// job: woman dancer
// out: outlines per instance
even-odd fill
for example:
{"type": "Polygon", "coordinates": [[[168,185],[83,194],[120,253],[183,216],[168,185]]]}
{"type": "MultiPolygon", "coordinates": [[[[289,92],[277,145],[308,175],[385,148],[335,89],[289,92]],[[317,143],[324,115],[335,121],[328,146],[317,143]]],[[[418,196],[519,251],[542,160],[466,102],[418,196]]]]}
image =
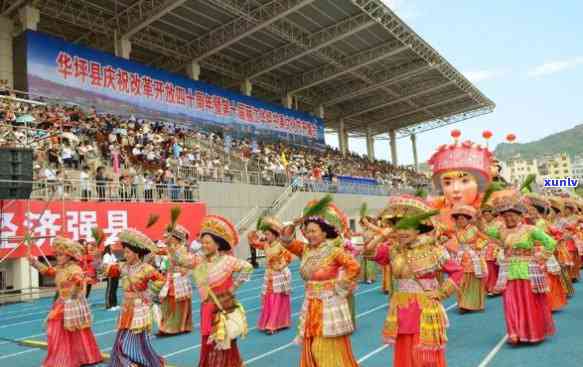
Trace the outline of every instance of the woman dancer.
{"type": "Polygon", "coordinates": [[[568,248],[567,242],[565,239],[565,232],[563,228],[565,224],[562,215],[564,204],[562,198],[550,196],[549,200],[551,208],[547,216],[547,220],[550,226],[549,228],[549,232],[556,241],[556,246],[554,254],[561,268],[561,275],[562,283],[567,291],[567,297],[570,298],[574,296],[575,292],[571,278],[571,270],[574,265],[574,262],[568,248]]]}
{"type": "Polygon", "coordinates": [[[343,249],[343,240],[341,235],[347,227],[346,217],[335,205],[331,204],[328,197],[316,202],[310,202],[304,210],[304,216],[295,220],[293,225],[284,228],[282,241],[290,252],[301,258],[300,273],[305,282],[305,296],[300,318],[297,341],[302,347],[300,367],[355,367],[357,363],[352,352],[350,337],[354,327],[351,317],[347,297],[356,285],[360,269],[359,263],[343,249]],[[292,239],[297,225],[300,225],[307,243],[292,239]]]}
{"type": "Polygon", "coordinates": [[[239,235],[231,222],[220,216],[211,215],[204,218],[201,225],[200,239],[203,255],[201,256],[186,254],[178,252],[175,246],[169,246],[168,250],[172,259],[172,262],[186,268],[194,269],[194,276],[201,298],[201,350],[199,362],[199,367],[242,367],[243,363],[239,351],[236,339],[230,339],[228,335],[221,334],[220,316],[241,308],[235,297],[234,293],[241,284],[248,281],[253,270],[252,264],[231,255],[232,251],[239,242],[239,235]]]}
{"type": "Polygon", "coordinates": [[[49,267],[41,263],[34,257],[28,258],[32,266],[38,269],[40,273],[46,276],[55,277],[56,286],[58,291],[58,298],[53,304],[48,316],[47,327],[48,353],[42,364],[43,367],[79,367],[85,365],[94,365],[102,362],[102,357],[94,335],[91,329],[91,313],[85,297],[86,277],[84,271],[80,266],[84,253],[84,247],[77,242],[58,236],[53,242],[53,246],[58,264],[54,267],[49,267]]]}
{"type": "MultiPolygon", "coordinates": [[[[182,267],[178,264],[174,263],[169,258],[168,267],[166,274],[166,281],[160,293],[160,305],[161,317],[158,336],[166,336],[192,332],[193,327],[192,322],[192,287],[190,277],[190,269],[182,267]]],[[[166,243],[168,247],[174,247],[178,253],[184,254],[188,253],[187,245],[190,234],[188,230],[179,224],[171,224],[166,233],[166,243]]]]}
{"type": "Polygon", "coordinates": [[[471,311],[483,311],[485,307],[487,268],[485,261],[481,255],[483,249],[488,241],[488,237],[481,232],[476,225],[472,223],[475,219],[476,215],[476,210],[472,207],[463,205],[454,208],[451,214],[456,224],[456,230],[454,236],[453,241],[449,241],[453,248],[450,253],[456,262],[462,266],[464,273],[463,278],[458,295],[458,306],[460,313],[471,311]]]}
{"type": "MultiPolygon", "coordinates": [[[[494,291],[498,278],[499,271],[498,256],[500,249],[499,241],[492,238],[488,238],[488,241],[483,250],[483,256],[486,262],[488,272],[486,280],[486,289],[488,296],[493,296],[495,295],[494,291]]],[[[504,225],[501,219],[496,217],[494,208],[487,204],[482,206],[480,218],[478,227],[482,233],[486,233],[492,227],[500,228],[504,225]]]]}
{"type": "Polygon", "coordinates": [[[441,303],[458,289],[463,276],[463,270],[457,263],[451,260],[446,249],[436,245],[433,231],[434,225],[430,218],[436,213],[426,202],[419,198],[405,195],[389,198],[389,208],[397,222],[393,231],[387,231],[376,238],[367,247],[367,251],[374,250],[374,260],[382,264],[391,263],[394,286],[387,317],[384,323],[383,336],[385,343],[395,345],[393,367],[446,367],[445,348],[447,341],[446,330],[448,323],[446,312],[441,303]],[[450,275],[440,284],[438,278],[439,271],[450,275]],[[389,237],[393,239],[390,246],[386,243],[389,237]]]}
{"type": "Polygon", "coordinates": [[[547,295],[549,288],[544,274],[539,265],[539,261],[546,261],[555,249],[555,240],[549,236],[541,229],[524,223],[524,216],[526,209],[518,197],[504,197],[494,201],[494,205],[502,216],[506,226],[499,230],[493,230],[488,234],[502,240],[504,252],[505,271],[500,275],[497,287],[503,294],[503,303],[507,329],[508,341],[512,344],[542,342],[546,337],[554,334],[555,328],[547,295]],[[539,259],[535,257],[535,244],[538,240],[544,248],[539,259]]]}
{"type": "MultiPolygon", "coordinates": [[[[552,311],[557,311],[565,307],[568,301],[567,296],[568,291],[562,279],[561,268],[554,254],[551,254],[546,262],[540,264],[547,277],[549,285],[549,303],[552,311]]],[[[525,202],[530,208],[527,223],[536,226],[551,236],[552,231],[548,223],[543,217],[550,211],[550,203],[543,197],[537,194],[532,193],[524,196],[525,202]]],[[[537,256],[539,256],[544,250],[538,241],[536,247],[537,256]]]]}
{"type": "Polygon", "coordinates": [[[162,357],[158,356],[151,345],[149,337],[152,326],[152,297],[151,292],[158,293],[165,282],[165,277],[152,266],[143,262],[144,256],[156,250],[156,245],[144,234],[134,229],[124,229],[117,236],[124,249],[125,264],[121,268],[121,283],[124,294],[124,299],[117,325],[117,335],[112,350],[110,367],[132,367],[136,366],[151,367],[162,367],[166,364],[162,357]]]}
{"type": "Polygon", "coordinates": [[[260,316],[258,320],[258,330],[264,331],[271,335],[282,329],[289,328],[291,324],[291,273],[288,267],[294,256],[284,248],[279,239],[283,226],[277,219],[270,217],[265,217],[260,220],[258,227],[258,231],[252,231],[249,235],[249,244],[256,249],[264,251],[266,258],[266,267],[262,295],[262,307],[260,316]]]}

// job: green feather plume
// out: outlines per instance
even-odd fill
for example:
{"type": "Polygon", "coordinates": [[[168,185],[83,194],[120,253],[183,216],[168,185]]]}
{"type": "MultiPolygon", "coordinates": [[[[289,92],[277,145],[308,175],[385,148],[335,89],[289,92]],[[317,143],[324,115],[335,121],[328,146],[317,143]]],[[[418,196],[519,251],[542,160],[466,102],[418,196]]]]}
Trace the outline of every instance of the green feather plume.
{"type": "Polygon", "coordinates": [[[91,227],[91,232],[92,236],[98,246],[99,245],[103,242],[104,238],[105,240],[105,235],[104,230],[98,227],[93,227],[92,229],[91,227]]]}
{"type": "Polygon", "coordinates": [[[414,195],[417,197],[423,198],[423,199],[427,198],[428,194],[428,192],[422,188],[418,188],[415,193],[414,195]]]}
{"type": "Polygon", "coordinates": [[[149,228],[156,224],[159,219],[160,215],[155,213],[151,213],[148,218],[147,225],[146,223],[146,228],[149,228]]]}
{"type": "Polygon", "coordinates": [[[270,230],[270,227],[262,221],[264,217],[262,216],[257,220],[256,229],[257,231],[264,232],[270,230]]]}
{"type": "Polygon", "coordinates": [[[167,227],[167,232],[169,232],[173,231],[177,223],[179,217],[181,213],[181,207],[177,206],[175,206],[171,208],[170,217],[170,222],[168,226],[167,227]]]}
{"type": "Polygon", "coordinates": [[[394,228],[402,230],[409,229],[415,229],[419,227],[422,223],[424,221],[438,214],[439,212],[438,210],[434,210],[427,213],[411,216],[407,216],[401,219],[396,223],[394,228]]]}
{"type": "Polygon", "coordinates": [[[331,203],[333,200],[332,196],[328,194],[321,199],[316,203],[305,211],[303,216],[304,218],[316,216],[320,215],[331,203]]]}
{"type": "Polygon", "coordinates": [[[366,202],[363,202],[360,208],[360,218],[365,218],[367,216],[368,212],[368,206],[366,202]]]}
{"type": "Polygon", "coordinates": [[[532,173],[528,175],[523,183],[520,188],[520,192],[525,193],[529,193],[533,192],[532,185],[536,178],[536,174],[532,173]]]}
{"type": "Polygon", "coordinates": [[[484,195],[481,202],[481,207],[484,207],[491,197],[494,192],[500,191],[504,189],[504,185],[502,183],[498,182],[493,182],[489,184],[484,193],[484,195]]]}
{"type": "Polygon", "coordinates": [[[261,229],[263,222],[262,224],[263,218],[263,216],[262,216],[260,217],[259,217],[256,223],[256,229],[257,231],[261,231],[261,229]]]}

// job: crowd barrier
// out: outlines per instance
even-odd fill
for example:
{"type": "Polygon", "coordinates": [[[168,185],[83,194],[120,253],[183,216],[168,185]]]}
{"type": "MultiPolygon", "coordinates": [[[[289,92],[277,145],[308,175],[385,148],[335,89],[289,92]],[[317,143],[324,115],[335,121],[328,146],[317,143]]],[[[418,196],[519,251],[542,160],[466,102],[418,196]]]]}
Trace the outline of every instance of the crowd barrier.
{"type": "Polygon", "coordinates": [[[55,181],[43,180],[33,182],[33,189],[31,195],[31,199],[45,200],[54,199],[60,199],[84,201],[105,201],[150,202],[195,202],[199,201],[199,191],[197,185],[161,184],[143,185],[145,184],[128,184],[120,183],[71,180],[55,181]]]}

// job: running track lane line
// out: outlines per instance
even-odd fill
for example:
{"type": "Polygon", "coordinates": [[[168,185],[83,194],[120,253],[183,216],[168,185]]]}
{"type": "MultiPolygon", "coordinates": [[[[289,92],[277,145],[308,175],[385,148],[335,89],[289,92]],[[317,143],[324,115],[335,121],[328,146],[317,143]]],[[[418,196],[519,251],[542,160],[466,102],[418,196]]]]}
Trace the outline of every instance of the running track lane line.
{"type": "MultiPolygon", "coordinates": [[[[4,322],[9,320],[18,319],[22,317],[44,314],[50,312],[51,304],[49,304],[44,310],[20,315],[16,316],[12,316],[7,318],[0,319],[0,323],[4,323],[4,322]]],[[[250,288],[237,293],[237,295],[245,294],[246,293],[250,293],[263,288],[263,284],[262,286],[250,288]]],[[[295,279],[297,280],[292,280],[291,284],[301,282],[301,279],[295,279]]],[[[13,325],[18,325],[13,323],[1,328],[13,325]]],[[[200,301],[198,300],[191,302],[194,304],[200,301]]],[[[298,286],[291,288],[293,289],[298,288],[298,286]]],[[[24,322],[32,321],[34,320],[27,320],[24,322]]],[[[97,311],[105,311],[103,310],[94,310],[97,311]]],[[[40,319],[33,319],[38,321],[40,319]]],[[[1,313],[0,316],[4,316],[1,313]]],[[[13,312],[18,312],[17,310],[13,312]]]]}
{"type": "MultiPolygon", "coordinates": [[[[197,345],[179,350],[162,356],[165,358],[168,358],[186,352],[197,349],[201,347],[201,344],[197,344],[197,345]]],[[[372,288],[364,291],[355,293],[355,297],[356,296],[372,292],[373,291],[380,289],[380,286],[376,286],[372,288]]],[[[293,319],[293,317],[297,316],[302,312],[300,311],[291,315],[293,319]]],[[[255,327],[248,329],[249,332],[257,329],[257,325],[255,327]]],[[[298,298],[304,296],[302,295],[303,296],[298,296],[298,298]]]]}
{"type": "MultiPolygon", "coordinates": [[[[0,329],[3,329],[15,326],[32,323],[45,320],[45,318],[37,318],[39,319],[35,319],[24,321],[18,322],[0,326],[0,329]]],[[[93,323],[94,325],[104,323],[110,321],[117,320],[117,318],[111,318],[107,319],[104,319],[93,323]]],[[[250,300],[258,298],[257,296],[251,296],[253,297],[248,297],[238,300],[241,301],[250,300]]],[[[304,285],[302,284],[294,286],[290,289],[293,289],[291,290],[300,288],[304,285]]],[[[200,300],[196,299],[198,300],[191,302],[194,304],[200,302],[200,300]]],[[[198,309],[197,310],[193,310],[193,312],[197,312],[201,310],[198,309]]],[[[97,310],[100,311],[105,311],[103,310],[97,310]]],[[[2,321],[4,320],[0,320],[0,322],[2,321]]]]}
{"type": "MultiPolygon", "coordinates": [[[[295,344],[295,342],[291,342],[287,344],[279,347],[263,354],[257,356],[245,361],[244,362],[245,365],[249,365],[256,361],[264,358],[275,353],[288,348],[295,344]]],[[[377,311],[387,307],[388,306],[388,302],[383,304],[382,304],[371,309],[367,311],[357,315],[356,316],[357,319],[377,311]]]]}
{"type": "MultiPolygon", "coordinates": [[[[30,349],[11,354],[0,356],[0,360],[34,352],[41,350],[36,348],[32,348],[30,349]]],[[[182,349],[175,352],[164,355],[163,357],[166,358],[186,352],[200,348],[201,344],[195,346],[182,349]]],[[[370,289],[361,292],[357,292],[354,296],[365,294],[380,289],[380,286],[377,286],[370,289]]],[[[96,337],[112,333],[116,331],[116,329],[109,331],[95,334],[96,337]]],[[[257,311],[262,307],[257,307],[252,309],[247,310],[246,312],[257,311]]],[[[103,352],[109,351],[114,347],[110,347],[100,350],[103,352]]],[[[293,317],[297,316],[302,312],[297,312],[291,315],[293,317]]],[[[297,296],[291,299],[296,300],[303,297],[303,296],[297,296]]],[[[252,331],[258,328],[255,326],[247,331],[252,331]]],[[[199,323],[194,326],[200,326],[200,323],[199,323]]],[[[154,340],[157,336],[153,336],[154,340]]],[[[45,335],[44,333],[39,335],[45,335]]],[[[38,334],[34,336],[39,336],[38,334]]]]}
{"type": "MultiPolygon", "coordinates": [[[[11,305],[0,305],[0,316],[3,316],[22,312],[24,310],[31,311],[34,309],[50,309],[52,302],[47,302],[46,305],[39,305],[44,300],[45,302],[48,297],[40,297],[38,302],[34,301],[30,302],[21,302],[30,304],[18,310],[12,310],[4,312],[2,308],[7,308],[11,305]]],[[[257,271],[259,272],[254,272],[250,280],[247,282],[245,284],[262,279],[264,276],[264,271],[257,271]]],[[[93,290],[92,295],[101,292],[105,293],[105,288],[99,288],[93,290]]],[[[257,289],[261,289],[263,286],[251,288],[241,292],[241,293],[245,293],[257,289]]],[[[290,267],[290,270],[296,270],[294,265],[294,267],[290,267]]],[[[1,321],[5,321],[8,319],[0,320],[1,321]]]]}
{"type": "MultiPolygon", "coordinates": [[[[384,345],[374,350],[361,358],[357,361],[357,363],[361,363],[365,361],[389,347],[389,344],[384,344],[384,345]]],[[[457,306],[457,302],[447,307],[445,310],[447,312],[453,308],[457,306]]],[[[481,365],[480,365],[479,367],[485,367],[481,365]]]]}
{"type": "Polygon", "coordinates": [[[496,346],[495,346],[478,366],[479,367],[485,367],[489,365],[489,364],[494,358],[506,342],[508,339],[508,335],[504,335],[500,340],[496,346]]]}
{"type": "MultiPolygon", "coordinates": [[[[6,355],[1,355],[0,360],[28,353],[39,351],[41,349],[35,348],[30,348],[30,349],[15,353],[6,355]]],[[[117,329],[113,329],[108,331],[93,334],[97,337],[117,332],[117,329]]],[[[31,337],[47,335],[44,333],[42,334],[37,334],[30,336],[22,338],[16,340],[23,340],[31,337]]],[[[103,323],[107,321],[116,320],[118,319],[116,318],[112,319],[107,319],[92,323],[94,324],[103,323]]],[[[259,306],[245,311],[250,312],[260,310],[262,306],[259,306]]],[[[366,293],[381,287],[377,287],[361,292],[366,293]]],[[[296,300],[303,297],[303,295],[291,298],[291,300],[296,300]]],[[[252,297],[254,298],[249,297],[245,300],[260,298],[262,296],[252,297]]],[[[12,343],[5,340],[5,342],[0,343],[0,345],[5,344],[12,343]]],[[[102,351],[108,351],[112,349],[112,347],[101,350],[102,351]]],[[[194,327],[200,327],[200,322],[196,324],[195,323],[194,327]]],[[[190,346],[190,349],[195,349],[201,346],[200,344],[194,348],[190,346]]],[[[193,313],[199,311],[201,310],[193,310],[193,313]]],[[[248,330],[250,331],[256,329],[256,327],[248,330]]],[[[151,337],[155,339],[157,338],[155,335],[151,337]]],[[[300,313],[298,313],[291,316],[295,316],[300,313]]],[[[301,286],[297,286],[296,288],[301,286]]]]}
{"type": "MultiPolygon", "coordinates": [[[[31,348],[24,351],[6,355],[0,355],[0,360],[23,354],[30,353],[41,350],[37,348],[31,348]]],[[[117,332],[117,329],[110,330],[98,333],[94,333],[94,336],[97,337],[110,334],[117,332]]],[[[42,333],[16,339],[17,340],[24,340],[33,337],[41,336],[46,335],[46,333],[42,333]]],[[[106,319],[95,322],[92,325],[118,319],[118,317],[111,319],[106,319]]],[[[247,300],[251,300],[262,297],[260,296],[248,297],[240,300],[240,301],[247,300]]],[[[246,312],[250,312],[260,310],[261,306],[246,310],[246,312]]],[[[303,295],[292,298],[290,300],[296,300],[303,297],[303,295]]],[[[12,343],[11,342],[5,341],[0,343],[0,345],[12,343]]],[[[194,327],[200,327],[200,322],[196,324],[195,323],[194,327]]],[[[194,309],[193,313],[201,311],[199,309],[194,309]]],[[[101,351],[108,351],[112,349],[111,347],[101,351]]],[[[291,288],[293,289],[301,287],[301,285],[291,288]]],[[[157,338],[154,334],[153,339],[157,338]]],[[[254,330],[253,328],[248,331],[254,330]]]]}

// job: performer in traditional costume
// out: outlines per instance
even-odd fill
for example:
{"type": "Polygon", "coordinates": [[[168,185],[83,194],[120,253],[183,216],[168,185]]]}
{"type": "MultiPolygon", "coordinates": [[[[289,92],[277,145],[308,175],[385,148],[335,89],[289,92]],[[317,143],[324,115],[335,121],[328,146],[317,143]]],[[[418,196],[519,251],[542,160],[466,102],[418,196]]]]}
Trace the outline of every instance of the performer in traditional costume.
{"type": "Polygon", "coordinates": [[[237,301],[235,297],[235,291],[240,285],[249,280],[254,269],[251,264],[232,255],[232,251],[239,244],[239,236],[233,224],[225,218],[214,215],[210,215],[202,219],[200,238],[203,256],[179,253],[173,245],[168,248],[173,263],[178,264],[183,267],[193,269],[193,273],[201,298],[201,350],[199,362],[199,367],[242,367],[243,363],[237,344],[236,337],[246,334],[247,328],[244,309],[237,301]],[[235,331],[227,329],[226,318],[236,318],[238,327],[236,335],[228,334],[235,331]]]}
{"type": "Polygon", "coordinates": [[[494,205],[505,221],[505,227],[499,230],[492,230],[489,235],[501,239],[503,244],[505,265],[500,275],[497,287],[503,294],[503,299],[508,339],[511,344],[541,342],[547,337],[554,334],[555,328],[547,295],[549,288],[545,275],[538,263],[546,261],[555,249],[555,240],[539,228],[524,223],[525,208],[518,197],[502,197],[494,201],[494,205]],[[535,257],[535,244],[538,240],[544,248],[539,258],[535,257]]]}
{"type": "Polygon", "coordinates": [[[156,252],[156,246],[146,235],[135,229],[124,229],[117,236],[124,249],[124,256],[126,261],[121,267],[121,283],[124,294],[124,299],[117,325],[118,332],[112,349],[110,367],[132,367],[136,366],[151,367],[163,367],[165,363],[164,359],[156,354],[150,342],[149,336],[152,326],[152,293],[157,294],[164,284],[166,278],[151,265],[143,262],[144,256],[151,252],[156,252]]]}
{"type": "Polygon", "coordinates": [[[562,198],[555,196],[549,196],[549,201],[551,204],[551,210],[547,216],[547,220],[550,225],[550,230],[553,237],[557,243],[554,254],[561,267],[561,277],[564,285],[567,290],[567,297],[570,298],[575,295],[575,288],[571,279],[571,269],[574,263],[568,248],[567,242],[564,238],[565,232],[563,228],[565,223],[562,216],[564,205],[562,198]]]}
{"type": "Polygon", "coordinates": [[[451,256],[455,262],[462,266],[464,274],[458,295],[458,307],[460,312],[473,311],[481,311],[485,309],[486,286],[486,281],[488,269],[484,258],[481,256],[483,249],[488,242],[488,237],[480,231],[474,223],[477,211],[473,207],[465,205],[461,205],[456,207],[452,210],[451,214],[456,224],[456,230],[453,238],[448,242],[449,246],[447,246],[451,256]]]}
{"type": "Polygon", "coordinates": [[[86,300],[90,297],[91,290],[93,285],[97,283],[97,268],[100,261],[98,253],[97,248],[93,242],[87,242],[83,241],[84,253],[82,259],[81,265],[85,273],[86,277],[86,300]]]}
{"type": "MultiPolygon", "coordinates": [[[[483,256],[486,262],[488,272],[486,280],[486,290],[488,295],[491,296],[495,295],[494,291],[498,278],[499,271],[498,256],[501,249],[499,241],[492,238],[488,238],[488,241],[483,251],[483,256]]],[[[487,204],[482,206],[480,218],[478,227],[482,233],[487,233],[490,229],[490,227],[499,228],[503,227],[504,225],[503,221],[495,216],[494,208],[490,205],[487,204]]]]}
{"type": "Polygon", "coordinates": [[[350,313],[347,297],[356,285],[360,270],[359,263],[348,253],[343,248],[342,234],[347,226],[346,217],[339,208],[330,202],[331,198],[327,197],[317,202],[310,202],[304,210],[304,216],[294,221],[294,225],[286,226],[281,239],[287,249],[301,259],[300,273],[305,282],[305,296],[302,308],[296,341],[302,348],[300,367],[347,367],[358,366],[353,354],[350,338],[354,328],[350,313]],[[294,239],[295,228],[300,225],[307,243],[294,239]]]}
{"type": "MultiPolygon", "coordinates": [[[[182,267],[170,258],[166,275],[166,282],[159,293],[161,317],[158,336],[166,336],[192,332],[192,295],[191,272],[189,268],[182,267]]],[[[190,234],[186,228],[179,224],[171,223],[166,232],[166,245],[169,247],[174,247],[179,256],[183,256],[189,252],[187,246],[190,234]]]]}
{"type": "Polygon", "coordinates": [[[431,217],[436,213],[423,199],[407,195],[389,197],[388,209],[397,221],[392,231],[387,231],[367,245],[367,251],[374,250],[374,260],[382,264],[390,263],[394,282],[388,314],[384,324],[383,335],[384,342],[395,346],[393,367],[446,367],[445,348],[447,342],[446,331],[448,324],[446,312],[441,303],[458,289],[463,277],[463,270],[457,263],[451,260],[446,249],[441,246],[436,246],[431,217]],[[448,278],[440,284],[438,277],[440,271],[449,274],[448,278]],[[387,242],[388,237],[393,238],[393,242],[387,242]]]}
{"type": "Polygon", "coordinates": [[[261,313],[258,320],[258,330],[264,331],[269,334],[273,334],[279,330],[291,327],[291,284],[292,280],[291,273],[288,266],[293,259],[293,255],[288,251],[284,247],[279,240],[283,226],[276,218],[270,217],[266,217],[259,220],[257,231],[252,231],[249,235],[249,243],[252,247],[264,252],[266,259],[266,267],[262,292],[262,306],[261,313]]]}
{"type": "Polygon", "coordinates": [[[583,246],[579,239],[579,228],[578,205],[573,199],[564,199],[564,211],[563,224],[562,228],[564,232],[564,240],[565,240],[573,262],[573,265],[570,269],[570,277],[573,282],[578,282],[581,277],[580,273],[582,265],[581,259],[581,255],[583,255],[583,246]]]}
{"type": "Polygon", "coordinates": [[[91,313],[85,296],[86,276],[79,264],[84,255],[84,247],[77,242],[61,237],[54,238],[53,246],[57,261],[57,265],[53,267],[46,266],[33,257],[29,259],[32,266],[45,276],[55,277],[55,281],[58,292],[58,298],[53,304],[47,319],[47,329],[48,353],[42,364],[43,367],[77,367],[102,363],[102,357],[94,335],[91,329],[91,313]]]}
{"type": "MultiPolygon", "coordinates": [[[[567,296],[568,290],[563,281],[561,267],[554,254],[549,255],[546,262],[540,264],[547,276],[549,287],[549,303],[552,311],[559,311],[567,305],[567,296]]],[[[532,209],[529,214],[527,224],[535,225],[546,233],[552,236],[552,230],[548,222],[544,219],[550,210],[550,202],[544,197],[534,193],[524,195],[525,204],[529,205],[532,209]]],[[[538,256],[545,250],[540,244],[540,242],[536,242],[536,246],[535,250],[538,256]]]]}

